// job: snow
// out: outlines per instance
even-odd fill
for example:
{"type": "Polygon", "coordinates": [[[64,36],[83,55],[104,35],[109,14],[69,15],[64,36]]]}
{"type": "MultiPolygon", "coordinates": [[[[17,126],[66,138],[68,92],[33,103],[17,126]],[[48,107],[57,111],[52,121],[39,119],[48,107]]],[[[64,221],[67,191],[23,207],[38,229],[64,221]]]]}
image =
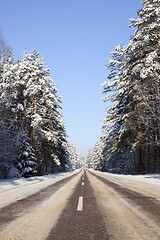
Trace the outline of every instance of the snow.
{"type": "Polygon", "coordinates": [[[29,155],[27,151],[24,151],[23,154],[24,156],[28,157],[28,155],[29,155]]]}
{"type": "Polygon", "coordinates": [[[56,155],[54,158],[54,162],[58,165],[56,166],[59,166],[61,165],[60,161],[56,155]]]}
{"type": "Polygon", "coordinates": [[[18,110],[23,111],[24,111],[24,108],[22,104],[18,103],[17,106],[18,110]]]}
{"type": "Polygon", "coordinates": [[[135,175],[131,175],[115,174],[106,172],[102,172],[91,169],[91,171],[92,171],[96,173],[100,173],[102,175],[107,177],[109,175],[112,177],[119,179],[126,180],[131,180],[135,182],[136,181],[140,181],[146,183],[156,184],[156,183],[160,185],[160,174],[151,174],[135,175]]]}
{"type": "Polygon", "coordinates": [[[26,178],[14,179],[0,179],[0,200],[1,198],[0,204],[0,208],[4,207],[16,201],[24,198],[35,193],[48,186],[61,180],[65,178],[73,175],[80,171],[80,169],[74,171],[65,173],[49,174],[51,175],[38,176],[26,178]]]}
{"type": "Polygon", "coordinates": [[[94,190],[99,209],[102,212],[103,218],[107,228],[107,232],[109,236],[113,236],[110,238],[116,240],[122,239],[129,240],[130,239],[138,240],[143,239],[147,240],[151,239],[158,240],[160,239],[160,232],[158,215],[156,216],[155,212],[151,210],[153,206],[157,206],[159,203],[160,190],[159,192],[160,181],[157,178],[157,185],[148,185],[148,181],[145,177],[147,176],[129,176],[110,174],[105,173],[95,172],[96,175],[101,174],[112,182],[113,177],[118,180],[123,180],[123,184],[121,189],[112,187],[114,185],[106,185],[106,183],[95,177],[92,177],[89,173],[88,175],[90,183],[94,190]],[[142,185],[138,182],[133,181],[138,178],[147,183],[142,185]],[[141,190],[139,195],[135,194],[135,193],[141,190]],[[150,186],[154,186],[154,191],[150,187],[150,186]],[[126,187],[127,191],[125,189],[121,190],[126,187]],[[148,202],[149,206],[146,206],[148,202]],[[133,193],[130,191],[134,191],[134,194],[133,193]],[[129,184],[129,179],[131,181],[129,184]]]}
{"type": "Polygon", "coordinates": [[[91,169],[89,170],[99,176],[103,177],[109,180],[110,181],[122,186],[123,187],[139,193],[144,195],[148,197],[154,197],[158,200],[160,200],[160,174],[155,174],[137,175],[127,175],[115,174],[97,171],[91,169]]]}
{"type": "MultiPolygon", "coordinates": [[[[35,240],[43,240],[47,238],[51,230],[56,224],[59,217],[63,210],[67,206],[68,200],[71,196],[77,184],[80,180],[83,172],[82,172],[73,178],[57,191],[53,194],[43,201],[38,202],[32,205],[29,209],[25,209],[20,213],[16,215],[14,220],[2,226],[2,231],[0,231],[0,239],[13,239],[21,239],[26,240],[30,239],[35,240]]],[[[47,178],[51,178],[53,182],[53,176],[46,176],[41,178],[42,181],[47,178]]],[[[71,172],[73,173],[61,174],[59,175],[65,177],[76,172],[71,172]]],[[[57,176],[54,178],[57,179],[57,176]]]]}

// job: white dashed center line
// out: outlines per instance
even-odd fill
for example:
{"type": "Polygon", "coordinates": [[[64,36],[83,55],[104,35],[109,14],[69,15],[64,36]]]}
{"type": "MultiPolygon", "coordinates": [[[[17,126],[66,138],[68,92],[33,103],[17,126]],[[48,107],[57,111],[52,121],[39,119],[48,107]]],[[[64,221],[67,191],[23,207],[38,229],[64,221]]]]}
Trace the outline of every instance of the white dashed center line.
{"type": "Polygon", "coordinates": [[[82,187],[84,184],[84,182],[82,182],[82,187]]]}
{"type": "Polygon", "coordinates": [[[83,209],[83,196],[80,196],[78,202],[77,211],[82,211],[83,209]]]}

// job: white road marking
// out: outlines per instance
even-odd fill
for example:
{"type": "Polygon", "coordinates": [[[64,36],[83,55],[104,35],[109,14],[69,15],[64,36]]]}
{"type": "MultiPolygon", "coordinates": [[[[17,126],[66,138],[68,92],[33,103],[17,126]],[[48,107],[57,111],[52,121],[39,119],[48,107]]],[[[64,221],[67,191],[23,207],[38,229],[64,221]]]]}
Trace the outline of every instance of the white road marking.
{"type": "Polygon", "coordinates": [[[77,211],[82,211],[83,209],[83,196],[80,196],[78,202],[77,211]]]}
{"type": "Polygon", "coordinates": [[[82,179],[84,180],[84,176],[82,179]]]}
{"type": "Polygon", "coordinates": [[[82,187],[84,184],[84,182],[82,182],[82,187]]]}

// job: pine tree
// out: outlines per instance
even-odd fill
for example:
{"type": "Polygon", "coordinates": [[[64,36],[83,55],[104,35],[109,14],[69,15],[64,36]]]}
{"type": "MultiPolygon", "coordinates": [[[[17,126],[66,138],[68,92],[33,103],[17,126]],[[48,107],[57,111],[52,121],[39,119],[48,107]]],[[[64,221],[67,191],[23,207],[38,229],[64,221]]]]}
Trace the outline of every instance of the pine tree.
{"type": "Polygon", "coordinates": [[[131,19],[132,22],[131,27],[137,27],[136,31],[132,37],[132,42],[128,46],[128,52],[130,56],[128,67],[128,74],[130,75],[130,79],[134,82],[135,99],[136,105],[134,113],[134,119],[136,116],[136,120],[134,120],[134,126],[136,126],[137,131],[137,136],[135,139],[135,146],[139,151],[140,171],[148,171],[155,172],[159,169],[160,171],[160,151],[159,147],[160,139],[160,133],[159,116],[160,110],[159,97],[159,93],[160,67],[160,54],[159,50],[160,30],[160,4],[159,0],[146,0],[142,2],[144,8],[139,10],[138,13],[139,18],[137,20],[131,19]],[[154,150],[154,153],[151,153],[151,145],[154,150]],[[146,163],[146,150],[147,151],[148,159],[146,163]],[[150,158],[152,154],[153,161],[152,164],[150,158]]]}
{"type": "Polygon", "coordinates": [[[106,160],[103,155],[103,151],[104,147],[102,139],[99,140],[101,141],[98,141],[95,145],[88,153],[86,157],[86,165],[88,168],[92,168],[96,170],[105,171],[106,171],[106,160]]]}
{"type": "Polygon", "coordinates": [[[69,161],[71,166],[69,167],[73,170],[77,169],[82,167],[81,159],[78,153],[76,148],[73,144],[69,143],[68,144],[69,161]]]}
{"type": "Polygon", "coordinates": [[[116,103],[107,110],[107,116],[103,124],[103,128],[108,140],[105,142],[110,142],[111,152],[108,152],[107,147],[105,148],[107,153],[111,156],[110,159],[111,167],[115,167],[117,170],[118,163],[122,171],[130,168],[132,172],[137,171],[138,173],[151,172],[155,172],[159,169],[160,165],[159,161],[160,157],[160,150],[159,146],[160,134],[159,116],[160,110],[159,98],[160,54],[159,49],[160,9],[159,0],[146,0],[142,2],[144,8],[139,10],[138,13],[139,18],[137,20],[131,19],[132,22],[131,27],[135,27],[137,28],[125,50],[121,44],[112,53],[113,57],[110,61],[108,67],[111,72],[108,78],[109,80],[102,85],[104,89],[103,93],[107,94],[103,101],[111,100],[111,101],[116,103]],[[111,131],[108,130],[111,124],[111,131]],[[108,95],[112,90],[112,94],[108,95]],[[106,135],[108,131],[110,135],[106,135]]]}
{"type": "Polygon", "coordinates": [[[58,94],[58,92],[54,82],[52,79],[48,68],[44,66],[42,59],[37,51],[33,50],[30,54],[25,53],[22,65],[27,66],[27,72],[26,83],[24,93],[26,105],[26,119],[30,122],[29,127],[29,136],[31,140],[32,145],[39,154],[40,161],[40,165],[43,165],[42,168],[45,168],[45,172],[49,172],[50,173],[54,171],[54,162],[59,169],[65,169],[67,154],[64,150],[64,144],[66,141],[66,132],[60,111],[61,107],[61,98],[58,94]]]}
{"type": "Polygon", "coordinates": [[[107,67],[110,72],[107,78],[108,80],[102,85],[103,89],[103,94],[108,95],[102,99],[105,101],[111,100],[114,104],[106,110],[107,114],[102,127],[104,134],[103,139],[105,147],[104,146],[103,153],[107,161],[107,169],[113,169],[111,170],[118,173],[127,172],[126,167],[131,158],[131,145],[133,141],[134,136],[134,132],[130,126],[131,122],[130,117],[133,111],[135,104],[133,100],[134,99],[133,88],[132,84],[130,81],[127,69],[128,67],[128,56],[126,51],[126,47],[121,44],[115,48],[115,51],[111,52],[112,56],[107,67]],[[126,152],[130,156],[128,160],[126,152]],[[109,145],[110,150],[107,149],[109,145]]]}
{"type": "Polygon", "coordinates": [[[21,176],[24,177],[30,177],[36,174],[37,172],[37,166],[35,152],[33,148],[29,143],[28,139],[26,137],[24,132],[21,132],[17,137],[17,144],[19,147],[18,146],[17,168],[19,171],[21,176]]]}
{"type": "Polygon", "coordinates": [[[16,151],[17,151],[16,140],[16,136],[20,129],[20,116],[23,115],[23,110],[18,97],[19,93],[18,82],[16,76],[18,70],[17,66],[17,62],[13,59],[13,55],[10,50],[2,59],[1,63],[2,71],[0,81],[0,137],[1,141],[0,148],[0,164],[6,165],[6,177],[18,177],[18,172],[17,172],[15,164],[17,156],[16,151]]]}
{"type": "Polygon", "coordinates": [[[19,108],[19,104],[17,96],[18,95],[17,82],[17,78],[15,77],[17,69],[17,65],[15,60],[13,59],[13,55],[11,52],[7,55],[9,56],[4,56],[2,60],[2,72],[0,86],[1,100],[1,104],[3,104],[3,113],[1,111],[1,116],[3,115],[3,119],[5,119],[5,123],[7,124],[8,122],[8,126],[11,130],[12,127],[15,131],[18,127],[18,118],[17,120],[19,108]]]}
{"type": "MultiPolygon", "coordinates": [[[[69,165],[69,158],[67,144],[67,136],[66,131],[60,110],[61,110],[61,100],[54,82],[52,79],[48,68],[44,66],[43,60],[38,53],[35,49],[30,53],[25,52],[23,60],[15,61],[11,53],[4,57],[1,66],[0,91],[1,94],[0,99],[1,110],[0,108],[1,134],[1,138],[6,136],[6,139],[11,139],[14,141],[7,141],[8,149],[7,153],[14,151],[13,157],[7,157],[11,160],[5,160],[5,165],[8,161],[12,162],[12,166],[18,166],[19,172],[24,176],[30,176],[34,174],[36,165],[38,164],[38,174],[45,174],[52,173],[56,171],[65,171],[69,165]],[[22,138],[22,141],[19,140],[17,145],[16,137],[25,134],[22,138]],[[34,163],[35,159],[36,159],[36,164],[34,163]]],[[[10,166],[6,165],[8,170],[10,166]]],[[[0,155],[1,153],[1,147],[0,149],[0,155]]]]}

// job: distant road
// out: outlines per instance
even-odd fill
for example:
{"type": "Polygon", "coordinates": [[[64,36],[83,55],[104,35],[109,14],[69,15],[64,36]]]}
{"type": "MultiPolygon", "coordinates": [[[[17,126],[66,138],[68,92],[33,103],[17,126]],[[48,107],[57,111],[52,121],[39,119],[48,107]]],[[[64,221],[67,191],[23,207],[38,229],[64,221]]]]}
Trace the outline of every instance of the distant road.
{"type": "MultiPolygon", "coordinates": [[[[139,181],[132,178],[123,177],[110,174],[106,174],[86,169],[78,172],[54,183],[40,190],[36,191],[30,195],[23,198],[17,199],[5,206],[0,208],[0,239],[3,240],[77,240],[106,240],[110,239],[117,240],[160,240],[160,186],[148,181],[139,181]]],[[[13,194],[18,189],[16,188],[8,194],[13,194]]],[[[33,184],[35,189],[36,183],[33,184]]],[[[18,191],[22,191],[21,187],[18,191]]]]}

